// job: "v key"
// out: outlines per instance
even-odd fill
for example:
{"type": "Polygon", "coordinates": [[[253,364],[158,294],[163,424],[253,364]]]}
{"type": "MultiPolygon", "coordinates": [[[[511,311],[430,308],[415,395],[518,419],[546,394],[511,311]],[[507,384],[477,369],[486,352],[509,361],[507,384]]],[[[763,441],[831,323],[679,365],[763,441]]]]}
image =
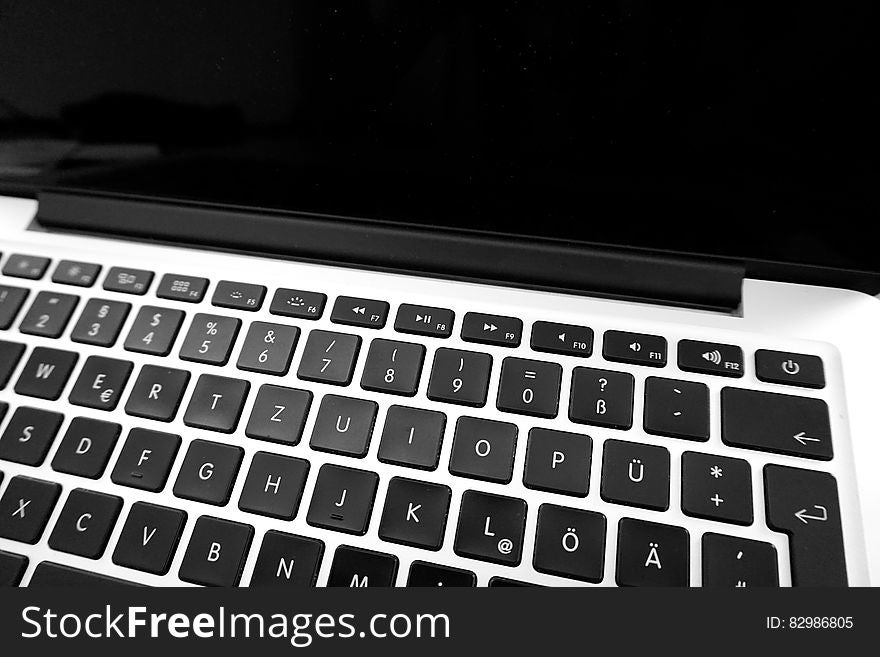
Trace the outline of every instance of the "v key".
{"type": "Polygon", "coordinates": [[[166,574],[170,568],[186,519],[186,513],[180,510],[137,501],[132,507],[119,539],[113,558],[115,564],[159,575],[166,574]]]}

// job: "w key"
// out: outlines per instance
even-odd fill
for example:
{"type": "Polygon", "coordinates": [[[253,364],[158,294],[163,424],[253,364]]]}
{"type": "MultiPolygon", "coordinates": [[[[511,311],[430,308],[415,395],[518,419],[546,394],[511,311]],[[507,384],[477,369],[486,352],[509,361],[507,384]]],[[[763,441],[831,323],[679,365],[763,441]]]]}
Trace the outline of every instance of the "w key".
{"type": "Polygon", "coordinates": [[[517,358],[505,358],[502,364],[501,376],[497,401],[498,410],[547,418],[553,418],[557,416],[562,369],[558,364],[517,358]]]}
{"type": "Polygon", "coordinates": [[[15,393],[50,400],[58,400],[78,359],[78,353],[41,347],[37,347],[32,352],[15,386],[15,393]]]}

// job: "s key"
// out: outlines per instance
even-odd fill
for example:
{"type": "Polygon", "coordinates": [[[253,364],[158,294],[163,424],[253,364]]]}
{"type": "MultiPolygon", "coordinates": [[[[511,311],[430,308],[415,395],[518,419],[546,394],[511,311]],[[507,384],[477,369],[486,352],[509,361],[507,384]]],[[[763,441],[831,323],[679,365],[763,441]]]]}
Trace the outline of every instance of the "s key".
{"type": "Polygon", "coordinates": [[[427,393],[428,399],[476,407],[481,407],[485,405],[493,358],[488,354],[444,348],[436,350],[427,393]]]}
{"type": "Polygon", "coordinates": [[[631,374],[590,368],[578,367],[573,370],[571,394],[569,408],[569,418],[574,422],[618,429],[628,429],[632,427],[634,379],[631,374]]]}

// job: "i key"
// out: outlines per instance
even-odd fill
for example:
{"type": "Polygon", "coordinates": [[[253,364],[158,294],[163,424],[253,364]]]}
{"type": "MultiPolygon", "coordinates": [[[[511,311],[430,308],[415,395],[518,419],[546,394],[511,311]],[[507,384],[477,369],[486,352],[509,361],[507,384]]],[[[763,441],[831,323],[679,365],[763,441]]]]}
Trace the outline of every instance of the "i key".
{"type": "Polygon", "coordinates": [[[351,381],[361,342],[360,336],[318,330],[314,330],[310,333],[301,358],[297,376],[304,380],[347,386],[351,381]]]}
{"type": "Polygon", "coordinates": [[[307,516],[308,525],[359,535],[365,535],[368,525],[378,484],[378,474],[371,472],[324,463],[319,472],[307,516]]]}
{"type": "Polygon", "coordinates": [[[497,402],[498,410],[546,418],[553,418],[557,416],[562,368],[558,364],[517,358],[504,358],[502,365],[497,402]]]}
{"type": "Polygon", "coordinates": [[[374,339],[371,343],[364,368],[361,383],[362,389],[408,396],[414,396],[417,390],[426,348],[418,344],[379,339],[374,339]]]}
{"type": "Polygon", "coordinates": [[[36,347],[32,352],[15,386],[15,393],[50,400],[58,400],[78,359],[78,353],[40,347],[36,347]]]}
{"type": "Polygon", "coordinates": [[[442,546],[451,495],[451,490],[448,486],[398,477],[390,479],[385,504],[378,532],[380,538],[385,541],[432,550],[439,550],[442,546]]]}
{"type": "Polygon", "coordinates": [[[231,434],[237,426],[251,384],[247,380],[203,374],[199,377],[183,419],[186,425],[231,434]]]}
{"type": "Polygon", "coordinates": [[[241,326],[241,319],[199,313],[194,316],[192,323],[182,345],[179,356],[183,360],[221,366],[228,362],[232,348],[241,326]]]}
{"type": "Polygon", "coordinates": [[[209,516],[202,516],[197,520],[178,574],[183,581],[206,586],[232,587],[238,585],[254,533],[253,526],[209,516]]]}
{"type": "Polygon", "coordinates": [[[327,587],[392,587],[395,582],[399,563],[397,557],[392,555],[354,547],[342,545],[337,548],[327,583],[327,587]]]}
{"type": "Polygon", "coordinates": [[[492,365],[492,357],[488,354],[444,348],[436,349],[427,392],[428,399],[475,407],[485,406],[492,365]]]}
{"type": "Polygon", "coordinates": [[[191,442],[177,477],[173,492],[178,497],[221,506],[226,504],[229,500],[244,452],[240,447],[196,439],[191,442]]]}
{"type": "Polygon", "coordinates": [[[237,362],[237,367],[243,370],[282,376],[288,372],[299,334],[299,327],[261,322],[253,322],[250,327],[237,362]]]}
{"type": "Polygon", "coordinates": [[[63,415],[54,412],[28,407],[20,407],[15,410],[0,439],[0,459],[24,464],[32,466],[38,466],[42,464],[63,421],[63,415]]]}
{"type": "Polygon", "coordinates": [[[55,483],[21,476],[16,476],[11,478],[0,501],[0,537],[34,545],[40,538],[60,494],[61,486],[55,483]]]}
{"type": "Polygon", "coordinates": [[[104,493],[75,488],[69,495],[49,539],[49,545],[52,549],[94,559],[99,558],[103,553],[122,506],[122,498],[104,493]]]}
{"type": "Polygon", "coordinates": [[[471,490],[463,492],[454,546],[454,552],[460,556],[511,566],[520,564],[527,509],[526,503],[520,499],[502,496],[471,490]]]}
{"type": "Polygon", "coordinates": [[[272,530],[266,533],[249,583],[250,587],[271,586],[284,586],[304,588],[315,586],[321,561],[324,553],[324,543],[319,540],[272,530]]]}
{"type": "Polygon", "coordinates": [[[78,296],[66,294],[59,294],[43,291],[38,293],[33,303],[23,319],[19,327],[19,332],[50,338],[58,338],[64,331],[79,300],[78,296]]]}
{"type": "Polygon", "coordinates": [[[86,304],[82,313],[71,333],[70,339],[75,342],[105,347],[113,347],[132,306],[127,303],[97,299],[90,299],[86,304]]]}
{"type": "Polygon", "coordinates": [[[427,470],[437,469],[447,417],[443,413],[401,406],[391,406],[387,412],[377,458],[382,462],[427,470]]]}
{"type": "Polygon", "coordinates": [[[132,505],[113,554],[113,562],[118,565],[158,575],[165,575],[169,569],[186,521],[187,515],[184,511],[143,502],[137,502],[132,505]]]}
{"type": "Polygon", "coordinates": [[[114,410],[133,368],[133,362],[95,356],[90,356],[86,361],[68,399],[71,404],[107,411],[114,410]]]}
{"type": "Polygon", "coordinates": [[[183,311],[151,306],[145,306],[140,309],[124,342],[124,348],[129,351],[159,356],[167,356],[171,350],[185,315],[183,311]]]}
{"type": "Polygon", "coordinates": [[[632,374],[588,368],[578,367],[573,370],[569,414],[570,421],[579,423],[619,429],[629,429],[632,425],[634,390],[634,379],[632,374]]]}

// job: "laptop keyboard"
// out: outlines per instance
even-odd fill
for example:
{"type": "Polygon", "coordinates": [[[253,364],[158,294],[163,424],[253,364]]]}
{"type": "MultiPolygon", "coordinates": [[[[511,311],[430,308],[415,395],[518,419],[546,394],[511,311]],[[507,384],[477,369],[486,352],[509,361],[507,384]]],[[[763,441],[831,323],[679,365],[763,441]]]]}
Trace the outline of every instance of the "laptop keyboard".
{"type": "Polygon", "coordinates": [[[823,360],[815,354],[741,346],[690,337],[684,325],[663,336],[626,326],[573,324],[423,303],[346,295],[343,289],[271,287],[252,280],[225,280],[216,272],[166,272],[13,253],[3,263],[0,291],[0,584],[121,584],[427,586],[616,584],[623,586],[711,586],[846,585],[847,575],[837,478],[826,467],[836,459],[823,360]]]}

